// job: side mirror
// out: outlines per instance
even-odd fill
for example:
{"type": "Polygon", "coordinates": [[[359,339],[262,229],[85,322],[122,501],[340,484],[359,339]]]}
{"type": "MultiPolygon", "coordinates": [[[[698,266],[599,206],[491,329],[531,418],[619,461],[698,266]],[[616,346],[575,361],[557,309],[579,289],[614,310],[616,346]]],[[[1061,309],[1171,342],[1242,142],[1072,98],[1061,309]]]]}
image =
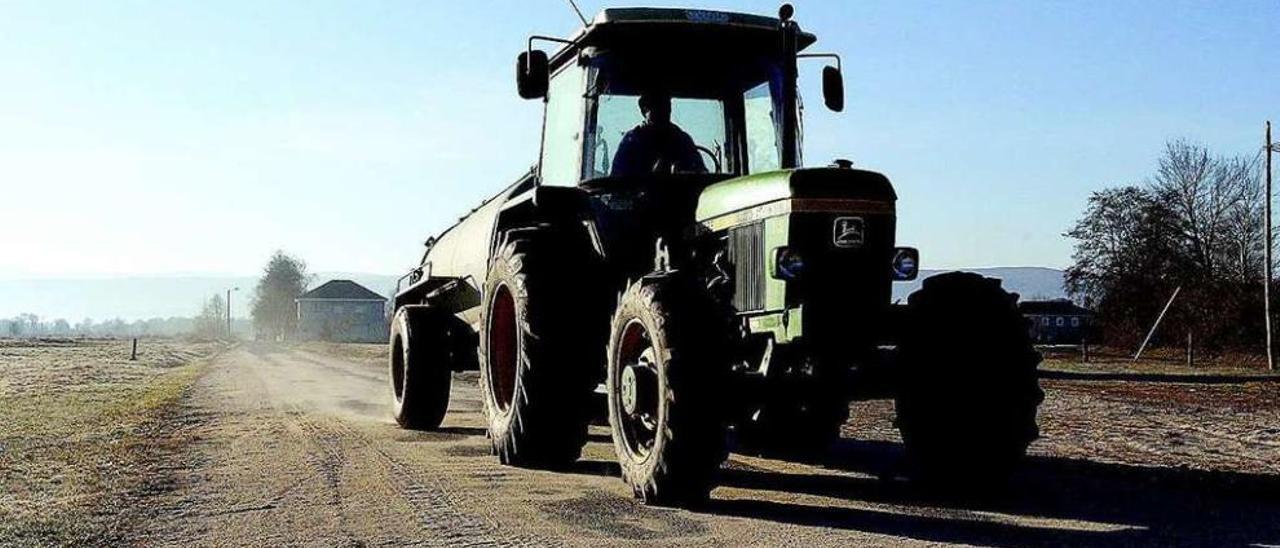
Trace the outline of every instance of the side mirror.
{"type": "Polygon", "coordinates": [[[841,72],[838,68],[831,66],[826,66],[823,71],[822,83],[823,87],[824,102],[829,109],[835,112],[842,112],[844,107],[844,89],[843,80],[841,72]]]}
{"type": "Polygon", "coordinates": [[[519,96],[525,99],[545,98],[548,88],[549,70],[549,64],[546,52],[541,50],[529,50],[518,55],[517,64],[517,85],[519,96]]]}

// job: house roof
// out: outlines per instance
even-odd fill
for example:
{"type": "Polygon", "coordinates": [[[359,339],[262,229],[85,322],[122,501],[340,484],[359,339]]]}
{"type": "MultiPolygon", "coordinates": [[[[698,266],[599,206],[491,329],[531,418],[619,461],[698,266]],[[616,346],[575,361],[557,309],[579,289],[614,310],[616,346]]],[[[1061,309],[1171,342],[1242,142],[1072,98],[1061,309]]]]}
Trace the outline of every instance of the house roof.
{"type": "Polygon", "coordinates": [[[1067,299],[1052,299],[1054,300],[1034,301],[1023,301],[1018,304],[1019,311],[1024,314],[1061,315],[1089,315],[1093,312],[1085,308],[1079,306],[1067,299]]]}
{"type": "Polygon", "coordinates": [[[350,280],[338,279],[329,281],[299,296],[298,300],[374,300],[387,301],[385,297],[364,287],[350,280]]]}

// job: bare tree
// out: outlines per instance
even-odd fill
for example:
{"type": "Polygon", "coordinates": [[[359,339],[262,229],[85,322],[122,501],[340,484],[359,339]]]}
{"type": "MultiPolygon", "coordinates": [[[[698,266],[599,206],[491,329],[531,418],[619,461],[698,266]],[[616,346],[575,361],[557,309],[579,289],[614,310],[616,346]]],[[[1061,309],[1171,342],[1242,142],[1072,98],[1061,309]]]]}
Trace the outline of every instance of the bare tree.
{"type": "Polygon", "coordinates": [[[1193,332],[1198,340],[1208,345],[1242,344],[1260,330],[1250,289],[1260,276],[1263,257],[1262,207],[1256,163],[1242,157],[1224,157],[1211,154],[1207,148],[1184,141],[1169,142],[1152,178],[1145,184],[1095,192],[1084,215],[1067,235],[1076,240],[1072,266],[1066,272],[1067,291],[1097,308],[1098,318],[1113,341],[1124,343],[1138,337],[1154,316],[1163,299],[1177,287],[1183,287],[1179,302],[1162,329],[1176,339],[1193,332]]]}
{"type": "Polygon", "coordinates": [[[1259,187],[1254,163],[1241,157],[1230,158],[1212,156],[1207,148],[1184,141],[1174,141],[1167,144],[1165,153],[1149,186],[1161,202],[1167,205],[1174,215],[1174,227],[1181,259],[1191,262],[1183,272],[1208,280],[1218,280],[1231,275],[1240,281],[1246,281],[1249,276],[1255,276],[1261,263],[1249,264],[1253,257],[1261,252],[1262,243],[1259,187]]]}
{"type": "Polygon", "coordinates": [[[1072,264],[1064,273],[1067,291],[1088,306],[1093,308],[1108,330],[1109,338],[1116,342],[1127,342],[1140,332],[1142,322],[1153,313],[1158,305],[1150,296],[1170,292],[1174,282],[1167,275],[1172,265],[1171,212],[1150,190],[1133,186],[1097,191],[1089,198],[1089,205],[1084,215],[1066,235],[1077,241],[1072,264]]]}
{"type": "Polygon", "coordinates": [[[285,339],[293,335],[297,327],[296,299],[304,292],[310,281],[305,262],[277,250],[272,256],[264,270],[264,274],[256,286],[252,306],[252,313],[255,329],[259,335],[275,340],[285,339]]]}
{"type": "Polygon", "coordinates": [[[1247,283],[1258,280],[1263,271],[1265,241],[1264,194],[1260,179],[1259,164],[1237,157],[1223,160],[1219,177],[1231,185],[1239,185],[1239,197],[1225,215],[1220,251],[1223,255],[1222,262],[1229,275],[1237,281],[1247,283]]]}
{"type": "Polygon", "coordinates": [[[215,294],[203,304],[201,313],[195,318],[194,334],[200,337],[213,339],[219,338],[225,334],[223,326],[226,313],[226,303],[221,294],[215,294]]]}

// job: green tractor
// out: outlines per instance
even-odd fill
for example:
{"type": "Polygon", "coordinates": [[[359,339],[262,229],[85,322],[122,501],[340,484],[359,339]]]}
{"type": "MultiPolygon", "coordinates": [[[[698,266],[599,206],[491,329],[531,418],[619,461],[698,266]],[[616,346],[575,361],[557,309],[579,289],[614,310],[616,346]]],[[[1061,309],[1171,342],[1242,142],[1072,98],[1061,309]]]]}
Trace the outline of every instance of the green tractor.
{"type": "Polygon", "coordinates": [[[839,437],[854,399],[893,398],[909,470],[922,479],[966,482],[1006,475],[1038,435],[1036,413],[1042,397],[1026,323],[999,281],[964,272],[932,276],[903,304],[891,303],[892,283],[916,278],[919,254],[895,243],[895,191],[886,177],[839,160],[827,167],[801,168],[801,105],[797,92],[797,62],[811,57],[832,59],[821,76],[825,104],[836,112],[844,108],[839,56],[803,52],[817,40],[792,21],[792,7],[784,5],[777,18],[714,11],[644,8],[606,9],[570,39],[533,36],[516,62],[519,96],[544,101],[540,159],[530,171],[428,243],[420,266],[401,279],[394,301],[390,365],[396,421],[405,428],[437,429],[448,405],[451,371],[478,369],[492,449],[503,464],[554,469],[567,467],[579,458],[603,391],[621,475],[639,498],[653,504],[694,504],[706,499],[729,450],[784,457],[819,458],[839,437]],[[547,41],[560,44],[551,56],[532,45],[547,41]]]}

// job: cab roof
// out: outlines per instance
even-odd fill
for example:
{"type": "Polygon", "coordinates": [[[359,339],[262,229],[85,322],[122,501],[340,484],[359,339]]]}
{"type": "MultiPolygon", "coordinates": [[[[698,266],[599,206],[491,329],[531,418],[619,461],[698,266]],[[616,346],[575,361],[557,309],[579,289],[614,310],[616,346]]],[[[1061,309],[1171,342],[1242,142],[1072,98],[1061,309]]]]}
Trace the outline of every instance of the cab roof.
{"type": "MultiPolygon", "coordinates": [[[[714,45],[737,51],[771,47],[779,40],[780,19],[774,17],[709,10],[670,8],[629,7],[603,9],[587,26],[580,29],[571,39],[573,44],[565,46],[554,55],[551,61],[552,66],[558,66],[564,62],[568,53],[576,49],[589,47],[612,48],[639,45],[666,49],[693,48],[714,45]]],[[[802,50],[815,42],[817,38],[813,34],[801,31],[797,37],[797,47],[802,50]]]]}
{"type": "Polygon", "coordinates": [[[681,22],[685,23],[731,25],[762,28],[771,30],[777,28],[780,21],[776,18],[758,15],[708,10],[669,8],[630,7],[626,8],[605,8],[594,18],[592,25],[612,23],[660,23],[681,22]]]}

